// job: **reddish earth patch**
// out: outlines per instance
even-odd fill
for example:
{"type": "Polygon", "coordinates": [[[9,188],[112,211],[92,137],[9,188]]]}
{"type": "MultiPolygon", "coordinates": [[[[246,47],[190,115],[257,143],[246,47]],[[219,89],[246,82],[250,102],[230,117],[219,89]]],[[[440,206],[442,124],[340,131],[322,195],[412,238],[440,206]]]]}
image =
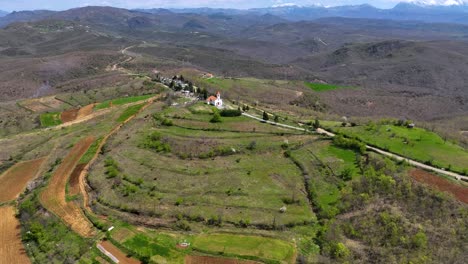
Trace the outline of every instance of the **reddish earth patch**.
{"type": "Polygon", "coordinates": [[[24,190],[28,182],[34,178],[35,178],[45,158],[41,158],[39,159],[17,163],[3,174],[0,177],[0,203],[8,201],[13,200],[24,190]]]}
{"type": "Polygon", "coordinates": [[[70,174],[69,185],[68,193],[72,196],[80,194],[80,176],[83,170],[86,166],[88,164],[78,164],[74,169],[71,175],[70,174]]]}
{"type": "Polygon", "coordinates": [[[116,258],[119,260],[119,263],[124,264],[140,264],[141,262],[133,258],[130,258],[118,248],[108,241],[104,241],[99,244],[104,248],[104,249],[110,253],[116,258]]]}
{"type": "Polygon", "coordinates": [[[65,123],[70,122],[76,119],[77,118],[79,109],[70,109],[72,110],[67,110],[61,113],[61,119],[62,123],[65,123]]]}
{"type": "Polygon", "coordinates": [[[95,233],[92,225],[86,218],[80,208],[75,202],[66,202],[65,191],[67,182],[82,155],[87,151],[90,146],[94,141],[94,137],[88,137],[75,144],[67,156],[63,160],[52,176],[48,185],[40,194],[39,198],[44,207],[55,214],[59,217],[76,232],[83,237],[92,237],[95,233]]]}
{"type": "Polygon", "coordinates": [[[185,264],[258,264],[261,262],[257,262],[249,260],[242,260],[226,258],[217,257],[203,256],[193,256],[189,255],[185,257],[185,264]]]}
{"type": "Polygon", "coordinates": [[[24,264],[30,263],[30,261],[23,246],[21,239],[20,230],[20,225],[19,221],[15,218],[15,211],[13,207],[9,206],[5,207],[0,207],[0,263],[9,264],[7,263],[24,264]]]}
{"type": "Polygon", "coordinates": [[[440,191],[447,192],[453,194],[458,200],[468,204],[468,188],[456,184],[451,182],[450,181],[420,169],[415,169],[410,172],[411,177],[417,181],[423,183],[427,184],[435,188],[440,191]]]}
{"type": "Polygon", "coordinates": [[[75,120],[83,118],[91,114],[92,114],[95,104],[91,104],[78,109],[73,109],[65,111],[61,113],[61,119],[62,123],[65,123],[75,121],[75,120]]]}

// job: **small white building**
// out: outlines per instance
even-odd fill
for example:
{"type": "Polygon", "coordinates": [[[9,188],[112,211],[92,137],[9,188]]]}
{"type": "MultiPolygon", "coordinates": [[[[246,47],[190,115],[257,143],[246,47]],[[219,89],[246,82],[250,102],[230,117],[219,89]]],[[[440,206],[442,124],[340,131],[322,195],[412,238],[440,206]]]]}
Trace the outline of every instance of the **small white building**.
{"type": "Polygon", "coordinates": [[[219,91],[218,91],[216,95],[216,98],[215,96],[211,96],[207,98],[207,104],[210,104],[215,106],[219,109],[223,108],[223,100],[221,99],[221,95],[219,91]]]}

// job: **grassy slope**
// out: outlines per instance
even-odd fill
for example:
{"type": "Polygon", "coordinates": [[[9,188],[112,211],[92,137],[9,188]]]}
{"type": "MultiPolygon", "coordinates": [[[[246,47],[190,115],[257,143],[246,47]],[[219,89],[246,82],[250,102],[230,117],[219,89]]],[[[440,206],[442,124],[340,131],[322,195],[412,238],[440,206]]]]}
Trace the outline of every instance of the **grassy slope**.
{"type": "Polygon", "coordinates": [[[244,256],[257,256],[261,259],[281,261],[290,262],[296,252],[293,245],[287,242],[280,240],[256,236],[242,236],[230,234],[208,234],[194,237],[193,247],[200,250],[217,253],[223,252],[220,254],[244,256]]]}
{"type": "Polygon", "coordinates": [[[93,143],[89,148],[86,153],[82,156],[78,163],[79,164],[85,164],[89,162],[93,158],[96,153],[97,149],[99,146],[103,138],[104,137],[101,137],[99,138],[93,142],[93,143]]]}
{"type": "Polygon", "coordinates": [[[148,99],[154,96],[155,95],[151,94],[149,95],[133,96],[121,98],[105,101],[95,106],[97,107],[94,108],[98,109],[102,109],[110,107],[111,103],[115,106],[117,105],[121,105],[131,103],[140,101],[148,99]]]}
{"type": "Polygon", "coordinates": [[[139,105],[134,105],[127,108],[124,111],[119,117],[117,120],[119,122],[123,122],[129,118],[130,117],[136,114],[145,104],[137,104],[139,105]]]}
{"type": "Polygon", "coordinates": [[[314,193],[314,204],[327,214],[334,215],[338,210],[336,206],[341,197],[341,190],[339,186],[346,186],[345,182],[338,177],[347,167],[353,171],[353,178],[358,177],[357,172],[358,170],[355,164],[356,156],[355,152],[333,146],[330,141],[321,141],[292,152],[293,157],[299,161],[304,166],[311,178],[310,188],[312,193],[314,193]]]}
{"type": "Polygon", "coordinates": [[[60,117],[60,113],[56,112],[51,112],[53,113],[45,113],[40,115],[40,120],[42,128],[43,127],[50,127],[54,126],[59,125],[62,123],[60,117]]]}
{"type": "Polygon", "coordinates": [[[311,89],[317,92],[322,92],[334,90],[339,89],[352,89],[355,87],[341,86],[330,84],[315,83],[305,82],[305,85],[311,89]]]}
{"type": "Polygon", "coordinates": [[[373,128],[367,126],[363,126],[340,128],[335,128],[336,131],[342,132],[349,136],[357,137],[365,142],[404,156],[423,162],[430,162],[439,167],[447,168],[451,165],[451,170],[462,172],[468,168],[468,152],[461,147],[448,141],[444,141],[440,136],[432,132],[419,128],[409,129],[404,127],[389,125],[377,125],[373,128]]]}

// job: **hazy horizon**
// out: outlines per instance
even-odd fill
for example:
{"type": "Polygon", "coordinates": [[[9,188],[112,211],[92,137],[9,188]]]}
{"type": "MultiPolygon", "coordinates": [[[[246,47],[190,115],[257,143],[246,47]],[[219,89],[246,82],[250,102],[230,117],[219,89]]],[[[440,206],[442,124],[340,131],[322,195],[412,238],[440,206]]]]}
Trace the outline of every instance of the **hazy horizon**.
{"type": "MultiPolygon", "coordinates": [[[[202,7],[219,8],[228,8],[243,9],[267,7],[286,5],[292,5],[307,6],[314,5],[331,6],[354,5],[368,4],[380,8],[392,8],[400,2],[415,2],[412,0],[379,0],[375,1],[361,0],[334,0],[330,1],[322,0],[305,0],[300,1],[288,0],[261,0],[257,1],[243,0],[198,0],[194,1],[188,0],[151,0],[147,1],[143,0],[137,0],[133,1],[127,0],[79,0],[63,1],[59,0],[37,1],[32,0],[14,1],[0,0],[0,10],[8,12],[30,10],[53,10],[57,11],[86,6],[109,6],[129,9],[148,8],[198,8],[202,7]]],[[[429,1],[419,1],[421,2],[436,3],[444,5],[449,5],[456,2],[455,0],[433,0],[429,1]]]]}

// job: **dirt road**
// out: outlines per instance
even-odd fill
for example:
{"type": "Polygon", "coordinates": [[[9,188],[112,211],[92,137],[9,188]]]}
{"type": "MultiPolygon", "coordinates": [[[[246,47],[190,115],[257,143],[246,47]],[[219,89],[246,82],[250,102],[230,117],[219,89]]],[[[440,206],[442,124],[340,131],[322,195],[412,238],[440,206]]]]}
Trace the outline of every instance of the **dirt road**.
{"type": "MultiPolygon", "coordinates": [[[[463,180],[468,181],[468,177],[452,172],[444,170],[431,166],[425,164],[396,154],[386,151],[382,150],[378,148],[367,145],[366,144],[366,149],[391,158],[395,159],[399,161],[404,161],[411,165],[412,166],[426,170],[434,172],[451,177],[453,177],[457,179],[458,180],[463,180]]],[[[333,133],[325,130],[321,128],[319,128],[318,130],[317,128],[317,133],[332,137],[337,136],[333,133]]]]}
{"type": "MultiPolygon", "coordinates": [[[[425,164],[402,156],[367,145],[366,144],[366,149],[388,157],[395,159],[399,161],[404,161],[412,166],[416,167],[437,173],[451,177],[453,177],[459,180],[463,180],[468,181],[468,176],[464,176],[457,173],[452,172],[444,170],[431,166],[425,164]]],[[[298,127],[283,124],[270,121],[266,121],[258,117],[249,114],[243,113],[244,116],[263,122],[295,130],[306,131],[306,129],[298,127]]],[[[331,137],[337,136],[335,134],[324,129],[320,128],[315,131],[319,134],[325,135],[331,137]]]]}
{"type": "Polygon", "coordinates": [[[307,129],[301,128],[279,123],[271,121],[266,121],[261,118],[245,113],[242,113],[242,115],[243,115],[250,118],[266,123],[290,129],[302,131],[307,131],[307,129]]]}

